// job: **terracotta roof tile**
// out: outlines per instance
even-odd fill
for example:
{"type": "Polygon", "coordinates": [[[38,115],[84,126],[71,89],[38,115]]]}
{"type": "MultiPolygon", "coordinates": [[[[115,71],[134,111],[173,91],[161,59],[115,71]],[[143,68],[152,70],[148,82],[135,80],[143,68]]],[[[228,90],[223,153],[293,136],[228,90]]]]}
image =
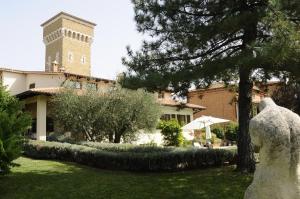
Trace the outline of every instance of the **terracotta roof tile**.
{"type": "Polygon", "coordinates": [[[178,107],[187,108],[197,109],[201,110],[206,109],[206,107],[194,104],[189,103],[177,102],[175,100],[173,101],[159,101],[160,104],[166,106],[178,107]]]}

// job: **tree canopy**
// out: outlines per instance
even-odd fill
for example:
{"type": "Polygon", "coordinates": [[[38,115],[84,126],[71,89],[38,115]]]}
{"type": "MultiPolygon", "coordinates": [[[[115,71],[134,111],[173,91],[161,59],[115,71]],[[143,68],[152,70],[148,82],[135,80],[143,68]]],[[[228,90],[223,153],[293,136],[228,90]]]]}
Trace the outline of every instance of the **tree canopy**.
{"type": "Polygon", "coordinates": [[[137,28],[139,32],[147,34],[152,38],[144,42],[140,51],[134,52],[128,47],[128,58],[123,58],[123,62],[128,68],[124,84],[130,87],[144,87],[151,90],[161,89],[167,87],[171,87],[180,92],[185,91],[192,85],[202,86],[217,80],[229,81],[238,77],[239,67],[246,67],[250,70],[259,69],[260,75],[269,77],[270,72],[288,71],[300,74],[298,60],[289,59],[299,54],[299,48],[298,43],[297,24],[289,19],[294,18],[293,12],[290,8],[296,9],[294,5],[300,6],[297,0],[289,4],[285,1],[253,0],[224,0],[216,1],[180,0],[168,1],[146,0],[133,0],[137,28]]]}
{"type": "Polygon", "coordinates": [[[253,85],[253,80],[265,80],[273,76],[280,77],[284,74],[292,73],[300,76],[299,55],[299,33],[297,33],[298,25],[299,1],[271,0],[177,0],[170,1],[165,0],[133,0],[137,30],[142,33],[151,36],[148,40],[143,42],[141,49],[135,52],[128,47],[127,57],[123,58],[123,64],[129,67],[122,82],[124,86],[131,88],[143,87],[149,90],[158,90],[171,87],[176,93],[185,94],[191,86],[204,87],[215,81],[229,82],[235,80],[239,80],[239,131],[238,150],[239,154],[238,167],[241,170],[254,171],[254,160],[248,131],[252,101],[251,96],[253,85]]]}
{"type": "Polygon", "coordinates": [[[282,82],[278,88],[272,93],[272,97],[277,105],[282,106],[291,110],[299,115],[300,115],[300,80],[298,79],[288,79],[290,80],[286,82],[282,82]]]}
{"type": "Polygon", "coordinates": [[[51,114],[58,126],[60,126],[64,132],[69,131],[73,133],[73,137],[90,141],[99,141],[108,140],[111,142],[119,143],[122,137],[124,141],[129,141],[134,139],[137,132],[142,129],[150,131],[155,128],[160,116],[160,107],[153,95],[142,90],[133,91],[135,90],[122,89],[118,86],[115,86],[106,91],[97,91],[89,90],[78,93],[77,90],[67,89],[63,92],[55,96],[52,100],[53,107],[51,110],[51,114]]]}

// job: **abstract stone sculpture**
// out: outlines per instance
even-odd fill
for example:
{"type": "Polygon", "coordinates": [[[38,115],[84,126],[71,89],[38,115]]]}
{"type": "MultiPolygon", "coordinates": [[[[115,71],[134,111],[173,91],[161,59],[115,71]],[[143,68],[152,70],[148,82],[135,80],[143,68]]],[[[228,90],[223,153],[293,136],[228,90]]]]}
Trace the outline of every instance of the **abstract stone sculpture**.
{"type": "Polygon", "coordinates": [[[252,184],[248,188],[245,193],[244,199],[300,199],[300,118],[298,115],[287,109],[276,105],[271,98],[266,98],[259,104],[260,113],[253,118],[250,122],[250,133],[252,144],[260,149],[259,154],[260,163],[257,165],[252,184]]]}

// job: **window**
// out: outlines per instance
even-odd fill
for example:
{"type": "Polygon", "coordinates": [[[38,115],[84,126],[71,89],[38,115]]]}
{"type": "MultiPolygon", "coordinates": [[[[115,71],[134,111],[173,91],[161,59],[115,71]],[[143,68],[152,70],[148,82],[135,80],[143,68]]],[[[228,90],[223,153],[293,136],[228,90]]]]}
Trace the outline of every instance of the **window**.
{"type": "Polygon", "coordinates": [[[69,87],[75,89],[81,89],[81,83],[77,81],[71,80],[70,79],[68,86],[69,87]]]}
{"type": "Polygon", "coordinates": [[[177,115],[177,119],[180,124],[185,124],[186,122],[186,115],[177,115]]]}
{"type": "Polygon", "coordinates": [[[68,62],[71,63],[72,63],[73,59],[73,53],[72,52],[68,52],[68,62]]]}
{"type": "Polygon", "coordinates": [[[35,83],[31,83],[29,86],[29,89],[31,89],[35,88],[35,83]]]}
{"type": "Polygon", "coordinates": [[[85,56],[82,56],[81,59],[81,64],[85,64],[86,60],[85,56]]]}
{"type": "Polygon", "coordinates": [[[165,114],[161,116],[161,120],[163,120],[167,121],[171,119],[170,114],[165,114]]]}
{"type": "Polygon", "coordinates": [[[190,115],[187,115],[187,123],[190,123],[191,122],[191,118],[190,115]]]}
{"type": "Polygon", "coordinates": [[[88,82],[85,84],[85,88],[89,90],[97,90],[97,84],[92,82],[88,82]]]}
{"type": "Polygon", "coordinates": [[[59,64],[59,52],[56,52],[56,56],[55,59],[59,64]]]}

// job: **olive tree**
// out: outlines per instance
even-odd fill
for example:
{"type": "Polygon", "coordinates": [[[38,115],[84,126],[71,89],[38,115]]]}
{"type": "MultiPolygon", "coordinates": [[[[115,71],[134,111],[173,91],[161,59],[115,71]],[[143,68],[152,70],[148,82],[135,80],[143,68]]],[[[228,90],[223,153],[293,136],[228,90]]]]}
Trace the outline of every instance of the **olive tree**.
{"type": "Polygon", "coordinates": [[[153,95],[143,90],[132,90],[124,89],[118,86],[114,86],[106,91],[94,91],[90,90],[82,91],[67,89],[52,98],[52,116],[56,124],[58,124],[65,131],[69,131],[78,139],[82,138],[89,141],[99,141],[108,140],[115,143],[120,143],[121,138],[125,141],[133,139],[138,131],[142,129],[150,131],[156,127],[160,114],[160,107],[153,95]]]}

